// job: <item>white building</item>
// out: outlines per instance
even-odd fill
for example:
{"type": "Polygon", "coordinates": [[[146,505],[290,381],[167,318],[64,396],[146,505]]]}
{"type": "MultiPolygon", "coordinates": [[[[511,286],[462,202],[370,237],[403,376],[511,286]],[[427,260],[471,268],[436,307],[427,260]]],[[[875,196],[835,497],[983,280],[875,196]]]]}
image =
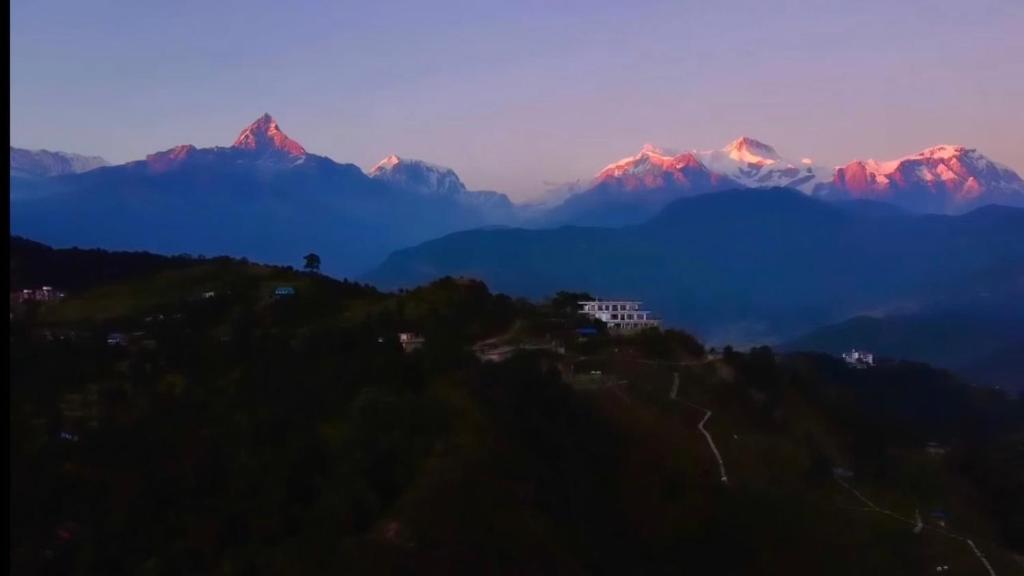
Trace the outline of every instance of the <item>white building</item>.
{"type": "Polygon", "coordinates": [[[603,321],[611,330],[628,332],[660,326],[660,321],[656,319],[650,311],[642,310],[642,301],[614,300],[578,301],[581,314],[603,321]]]}
{"type": "Polygon", "coordinates": [[[844,359],[849,365],[860,368],[866,368],[874,365],[873,354],[866,352],[854,349],[842,355],[844,359]]]}
{"type": "Polygon", "coordinates": [[[418,334],[409,332],[403,332],[398,334],[400,344],[405,352],[410,352],[421,347],[425,341],[425,338],[418,334]]]}
{"type": "Polygon", "coordinates": [[[45,302],[58,301],[64,298],[64,293],[56,290],[49,286],[42,286],[41,288],[35,289],[26,289],[13,294],[13,299],[19,302],[34,301],[45,302]]]}

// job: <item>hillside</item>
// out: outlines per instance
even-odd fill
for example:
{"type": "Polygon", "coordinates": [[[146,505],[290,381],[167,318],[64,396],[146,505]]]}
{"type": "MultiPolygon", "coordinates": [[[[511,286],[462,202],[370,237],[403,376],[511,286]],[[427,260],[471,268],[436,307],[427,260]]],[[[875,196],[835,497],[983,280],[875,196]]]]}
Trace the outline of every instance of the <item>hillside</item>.
{"type": "MultiPolygon", "coordinates": [[[[925,365],[898,362],[860,371],[826,355],[779,355],[766,348],[709,354],[686,333],[650,331],[631,336],[610,336],[601,325],[581,340],[572,292],[533,304],[494,293],[478,281],[448,278],[397,294],[282,268],[217,259],[78,283],[66,300],[21,310],[11,325],[11,567],[18,573],[612,573],[931,574],[944,563],[965,574],[1016,573],[1024,547],[1023,404],[997,391],[976,389],[925,365]],[[416,332],[425,338],[421,348],[404,352],[396,333],[416,332]],[[500,344],[511,350],[504,361],[481,360],[480,350],[500,344]],[[914,531],[915,511],[923,518],[919,534],[914,531]]],[[[32,278],[45,283],[68,273],[41,267],[32,278]]],[[[47,261],[65,264],[85,253],[59,251],[47,261]]]]}
{"type": "Polygon", "coordinates": [[[50,285],[67,291],[79,292],[118,280],[144,275],[175,268],[194,266],[197,260],[188,256],[167,256],[144,252],[113,252],[97,249],[83,249],[75,248],[58,250],[44,244],[16,236],[11,236],[9,248],[9,286],[12,291],[50,285]]]}
{"type": "Polygon", "coordinates": [[[977,385],[997,386],[1012,390],[1024,391],[1024,379],[1019,352],[1024,346],[1024,338],[1019,327],[1024,324],[1024,316],[1015,313],[1014,308],[1008,308],[1003,315],[929,312],[885,317],[858,317],[838,324],[817,329],[784,345],[786,350],[815,350],[837,354],[855,348],[869,350],[879,356],[916,360],[953,370],[977,385]]]}
{"type": "Polygon", "coordinates": [[[482,279],[497,290],[519,296],[538,297],[563,289],[583,290],[606,297],[641,298],[670,324],[693,330],[712,343],[752,344],[783,341],[813,329],[861,314],[921,308],[941,299],[968,299],[1016,281],[1024,267],[1024,209],[991,206],[960,216],[916,215],[894,210],[867,208],[868,202],[829,204],[785,188],[720,192],[677,200],[643,224],[618,228],[568,227],[546,230],[503,229],[460,232],[396,252],[363,279],[384,288],[412,286],[446,275],[463,275],[482,279]]]}

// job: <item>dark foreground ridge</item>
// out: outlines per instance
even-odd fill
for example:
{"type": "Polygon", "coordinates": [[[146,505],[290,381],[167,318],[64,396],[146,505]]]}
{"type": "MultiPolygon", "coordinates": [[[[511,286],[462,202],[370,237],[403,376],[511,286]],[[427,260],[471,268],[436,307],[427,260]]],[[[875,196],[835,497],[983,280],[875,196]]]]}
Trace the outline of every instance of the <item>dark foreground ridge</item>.
{"type": "Polygon", "coordinates": [[[849,369],[841,359],[821,354],[776,354],[769,348],[711,351],[685,332],[652,330],[622,337],[578,316],[574,303],[590,295],[562,293],[534,304],[493,293],[480,281],[448,278],[395,294],[296,270],[243,262],[58,250],[12,241],[12,290],[46,284],[67,295],[60,301],[18,303],[11,318],[11,567],[15,573],[152,574],[205,573],[502,573],[933,574],[940,564],[970,574],[1019,574],[1024,546],[1024,416],[1020,402],[999,391],[971,388],[947,372],[919,364],[881,362],[869,369],[849,369]]]}

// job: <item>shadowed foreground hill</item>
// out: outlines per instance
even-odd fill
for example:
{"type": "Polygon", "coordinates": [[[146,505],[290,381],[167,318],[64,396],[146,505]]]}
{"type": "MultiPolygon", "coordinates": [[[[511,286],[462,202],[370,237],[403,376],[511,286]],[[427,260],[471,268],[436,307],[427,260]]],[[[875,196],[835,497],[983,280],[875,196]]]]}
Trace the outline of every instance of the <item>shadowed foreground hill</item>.
{"type": "Polygon", "coordinates": [[[584,290],[605,298],[625,297],[643,299],[672,325],[685,326],[713,342],[763,342],[795,337],[802,332],[864,313],[923,306],[940,299],[969,298],[1004,285],[1019,277],[1024,267],[1024,209],[989,206],[959,217],[914,215],[892,210],[869,210],[864,203],[828,204],[788,189],[761,189],[714,193],[675,201],[647,223],[621,228],[561,228],[550,230],[482,230],[461,232],[394,253],[364,280],[385,288],[416,285],[444,275],[461,275],[482,279],[495,289],[515,295],[537,297],[563,289],[584,290]]]}
{"type": "MultiPolygon", "coordinates": [[[[215,573],[515,573],[930,574],[943,563],[966,575],[988,573],[963,536],[972,541],[1000,575],[1020,570],[1010,551],[1024,552],[1024,516],[1021,403],[997,392],[975,389],[924,365],[898,363],[857,371],[826,355],[776,355],[766,348],[714,357],[684,333],[651,331],[628,337],[611,337],[602,326],[581,342],[574,331],[584,323],[566,304],[586,295],[564,294],[539,305],[492,293],[480,282],[447,278],[409,291],[391,294],[313,274],[217,259],[121,277],[70,292],[66,301],[18,309],[11,330],[11,567],[17,573],[143,574],[215,573]],[[523,348],[501,362],[483,362],[472,350],[481,341],[523,348]],[[411,330],[425,336],[423,348],[405,353],[395,335],[411,330]],[[897,516],[868,510],[851,489],[897,516]],[[925,521],[920,535],[903,518],[913,518],[918,509],[925,521]],[[925,451],[930,441],[946,450],[938,456],[925,451]],[[717,463],[707,439],[711,438],[723,462],[717,463]],[[273,296],[284,285],[295,294],[273,296]]],[[[37,270],[36,281],[54,284],[63,270],[37,270]]]]}

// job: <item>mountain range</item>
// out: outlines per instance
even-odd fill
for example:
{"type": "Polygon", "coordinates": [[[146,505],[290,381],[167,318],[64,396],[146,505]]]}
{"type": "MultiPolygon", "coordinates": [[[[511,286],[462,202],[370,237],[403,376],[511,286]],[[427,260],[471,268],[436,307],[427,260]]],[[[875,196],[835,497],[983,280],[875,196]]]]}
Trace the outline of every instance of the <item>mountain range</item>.
{"type": "Polygon", "coordinates": [[[307,152],[300,144],[287,136],[272,117],[266,114],[244,129],[231,146],[204,148],[182,145],[148,155],[145,159],[78,173],[64,173],[45,178],[24,179],[11,174],[11,232],[55,245],[141,250],[165,253],[226,254],[291,265],[311,250],[321,255],[325,272],[348,276],[365,270],[396,249],[456,230],[510,221],[511,203],[500,193],[468,191],[455,174],[418,162],[393,161],[368,175],[356,166],[307,152]],[[428,189],[420,184],[432,178],[448,188],[428,189]]]}
{"type": "Polygon", "coordinates": [[[325,272],[349,276],[364,274],[392,252],[456,231],[497,225],[542,228],[563,225],[627,226],[647,222],[676,199],[745,188],[783,187],[854,210],[874,212],[900,211],[960,214],[987,204],[1024,205],[1024,182],[1015,172],[963,146],[939,146],[893,161],[855,161],[830,171],[808,158],[791,159],[759,140],[744,136],[717,150],[676,153],[648,145],[635,155],[609,164],[591,179],[574,182],[561,203],[519,206],[498,192],[469,190],[452,169],[391,154],[366,173],[356,166],[311,153],[287,135],[268,113],[241,131],[231,146],[203,148],[183,144],[113,167],[96,158],[11,148],[11,232],[55,245],[144,250],[165,253],[225,254],[290,265],[311,250],[321,255],[325,272]]]}
{"type": "Polygon", "coordinates": [[[641,222],[676,198],[736,188],[789,187],[813,196],[829,200],[878,200],[917,212],[957,214],[988,204],[1024,206],[1024,181],[1012,170],[989,159],[976,150],[961,146],[936,146],[915,154],[891,161],[857,160],[831,170],[817,164],[810,158],[793,159],[782,156],[771,146],[752,138],[742,136],[720,150],[674,153],[647,143],[637,154],[612,163],[603,169],[585,186],[547,214],[544,221],[549,224],[622,225],[641,222]]]}

